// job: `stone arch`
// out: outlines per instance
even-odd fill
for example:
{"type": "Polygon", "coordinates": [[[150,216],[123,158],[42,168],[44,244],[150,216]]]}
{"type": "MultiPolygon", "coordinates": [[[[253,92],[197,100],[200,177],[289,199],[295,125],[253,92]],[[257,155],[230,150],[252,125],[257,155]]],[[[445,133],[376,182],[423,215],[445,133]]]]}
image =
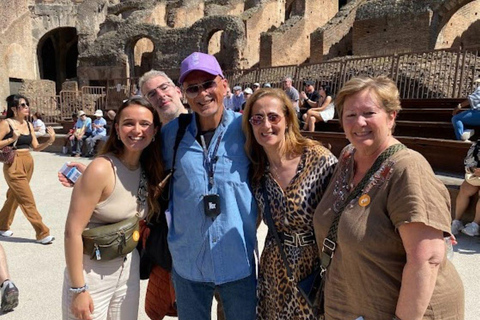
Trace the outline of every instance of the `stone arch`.
{"type": "MultiPolygon", "coordinates": [[[[455,20],[454,16],[458,11],[467,6],[473,2],[478,3],[480,0],[447,0],[433,8],[432,27],[432,32],[431,45],[432,49],[442,47],[443,42],[443,47],[452,47],[452,43],[450,41],[448,46],[444,42],[442,38],[443,33],[447,31],[449,27],[449,22],[455,20]]],[[[460,31],[460,33],[464,32],[469,27],[465,27],[463,31],[460,31]]],[[[480,3],[476,5],[480,7],[480,3]]]]}
{"type": "Polygon", "coordinates": [[[127,41],[125,49],[125,54],[127,55],[129,70],[129,76],[133,78],[140,77],[144,73],[150,70],[153,66],[154,52],[156,48],[155,44],[150,36],[142,36],[138,35],[127,41]]]}
{"type": "Polygon", "coordinates": [[[76,29],[72,27],[60,27],[49,31],[42,36],[37,45],[37,54],[40,78],[54,81],[56,84],[56,89],[58,93],[61,89],[62,83],[67,79],[77,78],[78,43],[78,37],[76,29]]]}
{"type": "Polygon", "coordinates": [[[219,62],[223,70],[236,69],[240,67],[242,55],[245,43],[245,29],[241,19],[230,16],[214,16],[212,17],[207,17],[192,25],[191,29],[200,31],[199,33],[202,37],[201,46],[199,51],[204,52],[209,52],[209,43],[213,36],[219,32],[221,32],[220,43],[220,51],[214,54],[219,62]]]}

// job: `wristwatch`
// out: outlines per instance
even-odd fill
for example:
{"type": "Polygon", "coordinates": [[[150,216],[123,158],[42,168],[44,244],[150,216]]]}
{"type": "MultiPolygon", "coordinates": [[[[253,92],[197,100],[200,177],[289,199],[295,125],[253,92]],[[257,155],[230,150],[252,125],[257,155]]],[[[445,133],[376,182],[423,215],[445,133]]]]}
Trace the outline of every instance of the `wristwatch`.
{"type": "Polygon", "coordinates": [[[83,285],[85,286],[79,287],[71,287],[70,286],[69,291],[76,294],[82,293],[88,290],[89,288],[87,284],[83,285]]]}

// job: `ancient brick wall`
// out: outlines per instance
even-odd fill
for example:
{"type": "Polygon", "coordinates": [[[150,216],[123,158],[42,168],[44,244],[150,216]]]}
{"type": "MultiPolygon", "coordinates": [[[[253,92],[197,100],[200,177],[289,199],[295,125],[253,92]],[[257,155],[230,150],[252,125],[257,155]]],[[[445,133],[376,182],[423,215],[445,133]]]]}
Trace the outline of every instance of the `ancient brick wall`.
{"type": "Polygon", "coordinates": [[[452,15],[448,22],[447,21],[436,40],[435,49],[458,47],[461,45],[465,47],[480,45],[480,1],[473,1],[462,7],[452,15]]]}
{"type": "Polygon", "coordinates": [[[352,53],[352,27],[356,17],[357,9],[367,0],[353,0],[343,7],[328,23],[314,31],[311,36],[310,47],[310,63],[318,63],[331,58],[340,56],[344,56],[352,53]]]}
{"type": "Polygon", "coordinates": [[[310,37],[312,32],[329,21],[338,12],[338,0],[329,1],[325,0],[297,0],[292,4],[293,8],[292,11],[296,14],[286,21],[284,25],[274,31],[263,34],[261,40],[261,47],[260,66],[275,66],[297,64],[307,62],[310,56],[310,37]],[[269,52],[271,56],[268,60],[261,60],[266,54],[264,50],[269,52]],[[302,15],[298,14],[303,10],[302,15]]]}
{"type": "Polygon", "coordinates": [[[379,55],[417,51],[429,50],[430,32],[430,23],[432,14],[429,10],[419,14],[412,14],[406,19],[405,15],[387,16],[356,21],[353,26],[353,54],[362,56],[365,55],[379,55]]]}

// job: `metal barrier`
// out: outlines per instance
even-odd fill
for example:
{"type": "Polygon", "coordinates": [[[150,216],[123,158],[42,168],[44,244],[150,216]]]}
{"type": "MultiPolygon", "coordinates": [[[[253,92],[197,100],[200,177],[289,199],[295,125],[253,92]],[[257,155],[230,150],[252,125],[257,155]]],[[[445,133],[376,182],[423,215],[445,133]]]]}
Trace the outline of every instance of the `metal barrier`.
{"type": "Polygon", "coordinates": [[[465,97],[473,91],[476,86],[474,80],[480,77],[480,48],[473,47],[462,49],[444,49],[429,51],[371,57],[349,58],[344,57],[340,59],[316,64],[309,64],[298,66],[288,66],[242,70],[225,71],[224,73],[230,84],[238,84],[244,87],[257,82],[262,83],[269,82],[274,87],[282,87],[281,82],[284,77],[288,75],[292,76],[294,86],[298,89],[303,89],[303,81],[308,80],[315,81],[317,85],[330,85],[333,95],[337,93],[346,81],[357,76],[372,76],[385,75],[391,77],[397,84],[402,99],[449,98],[458,98],[465,97]]]}

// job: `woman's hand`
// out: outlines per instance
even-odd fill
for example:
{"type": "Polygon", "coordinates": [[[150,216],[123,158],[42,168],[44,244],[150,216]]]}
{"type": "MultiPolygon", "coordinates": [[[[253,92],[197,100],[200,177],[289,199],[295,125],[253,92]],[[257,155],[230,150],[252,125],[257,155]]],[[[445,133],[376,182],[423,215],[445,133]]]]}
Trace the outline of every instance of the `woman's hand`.
{"type": "Polygon", "coordinates": [[[94,309],[93,301],[88,291],[87,291],[73,295],[71,306],[71,310],[74,315],[77,319],[86,320],[91,320],[94,309]]]}
{"type": "MultiPolygon", "coordinates": [[[[57,173],[57,174],[59,182],[64,186],[67,187],[73,187],[74,184],[69,180],[60,172],[57,173]]],[[[87,166],[86,164],[74,162],[69,162],[68,161],[67,166],[71,167],[75,167],[82,173],[84,172],[87,166]]]]}
{"type": "Polygon", "coordinates": [[[53,143],[55,140],[55,132],[53,128],[49,126],[46,130],[50,137],[49,142],[49,143],[53,143]]]}

